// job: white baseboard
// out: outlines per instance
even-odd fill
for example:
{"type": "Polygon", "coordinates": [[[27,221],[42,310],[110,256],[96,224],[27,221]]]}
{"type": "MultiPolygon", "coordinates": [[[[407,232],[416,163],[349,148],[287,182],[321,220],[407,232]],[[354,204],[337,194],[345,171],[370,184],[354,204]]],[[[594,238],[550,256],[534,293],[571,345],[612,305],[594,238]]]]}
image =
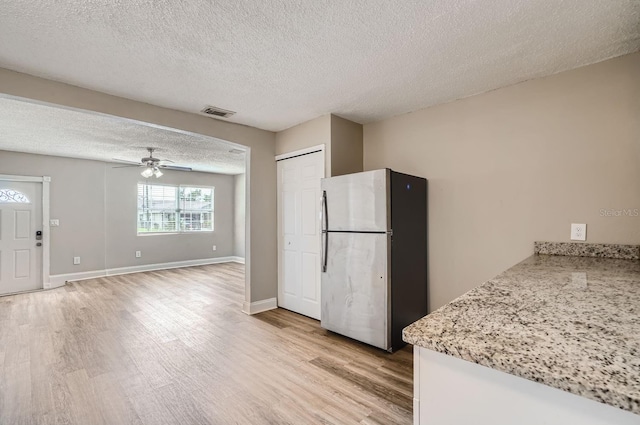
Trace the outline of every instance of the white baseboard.
{"type": "Polygon", "coordinates": [[[106,270],[95,270],[97,271],[92,271],[73,273],[54,275],[50,275],[50,280],[49,285],[47,289],[58,288],[56,287],[64,286],[67,281],[85,280],[95,278],[102,277],[106,276],[106,270]]]}
{"type": "Polygon", "coordinates": [[[107,269],[106,274],[107,276],[149,271],[178,268],[194,266],[214,264],[231,262],[235,261],[235,257],[221,257],[205,259],[191,260],[163,263],[144,265],[107,269]]]}
{"type": "Polygon", "coordinates": [[[56,275],[50,275],[50,281],[49,288],[54,288],[62,286],[68,281],[74,281],[90,279],[101,277],[141,272],[169,269],[195,266],[213,264],[232,262],[240,262],[244,263],[244,258],[239,257],[227,256],[207,259],[189,260],[172,262],[114,268],[109,269],[56,275]]]}
{"type": "Polygon", "coordinates": [[[247,314],[251,315],[278,308],[277,307],[277,300],[274,296],[274,298],[267,299],[249,303],[245,301],[243,304],[242,311],[247,314]]]}

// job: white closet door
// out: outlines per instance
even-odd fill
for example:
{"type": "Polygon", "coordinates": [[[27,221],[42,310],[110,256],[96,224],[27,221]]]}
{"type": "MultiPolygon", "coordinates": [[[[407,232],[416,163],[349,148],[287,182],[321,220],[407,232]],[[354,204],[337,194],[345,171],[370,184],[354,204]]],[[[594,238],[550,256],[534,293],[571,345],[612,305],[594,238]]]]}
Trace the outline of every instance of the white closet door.
{"type": "Polygon", "coordinates": [[[324,152],[316,152],[278,161],[277,166],[278,181],[277,196],[278,219],[278,306],[320,320],[320,240],[320,215],[321,199],[320,180],[324,175],[324,152]]]}

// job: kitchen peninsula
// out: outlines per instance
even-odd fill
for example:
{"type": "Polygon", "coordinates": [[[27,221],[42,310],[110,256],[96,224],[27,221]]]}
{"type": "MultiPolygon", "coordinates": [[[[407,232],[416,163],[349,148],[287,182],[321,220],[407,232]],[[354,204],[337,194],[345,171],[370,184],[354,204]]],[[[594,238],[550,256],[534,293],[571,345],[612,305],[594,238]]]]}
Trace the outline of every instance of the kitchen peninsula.
{"type": "Polygon", "coordinates": [[[404,329],[403,340],[414,345],[414,424],[532,425],[536,424],[627,425],[640,423],[640,246],[536,242],[534,255],[404,329]]]}

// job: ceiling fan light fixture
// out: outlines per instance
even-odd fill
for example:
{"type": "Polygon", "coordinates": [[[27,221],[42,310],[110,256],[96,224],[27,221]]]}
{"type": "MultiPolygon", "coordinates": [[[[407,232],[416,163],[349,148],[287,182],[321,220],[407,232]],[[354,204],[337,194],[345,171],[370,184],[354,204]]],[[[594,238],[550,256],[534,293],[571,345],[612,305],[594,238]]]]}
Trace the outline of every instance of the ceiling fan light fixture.
{"type": "Polygon", "coordinates": [[[154,174],[154,170],[152,168],[148,167],[141,172],[142,177],[148,178],[150,177],[154,174]]]}
{"type": "Polygon", "coordinates": [[[173,164],[172,160],[153,157],[154,148],[147,148],[149,156],[143,158],[138,162],[114,158],[115,161],[122,162],[128,165],[117,166],[112,168],[135,167],[144,167],[140,174],[147,179],[153,176],[159,178],[165,174],[160,170],[165,169],[180,171],[192,171],[191,167],[180,166],[176,165],[165,165],[164,162],[167,162],[173,164]]]}

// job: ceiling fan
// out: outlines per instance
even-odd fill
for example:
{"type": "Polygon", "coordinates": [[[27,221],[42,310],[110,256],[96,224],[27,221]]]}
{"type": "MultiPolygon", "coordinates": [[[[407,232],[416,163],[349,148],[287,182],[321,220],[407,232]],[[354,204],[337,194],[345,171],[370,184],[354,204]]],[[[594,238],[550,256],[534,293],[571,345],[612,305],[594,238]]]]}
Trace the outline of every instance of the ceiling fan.
{"type": "Polygon", "coordinates": [[[136,162],[114,158],[112,160],[120,162],[129,164],[112,168],[135,167],[133,166],[141,167],[145,167],[141,174],[143,177],[148,178],[154,175],[157,179],[163,175],[161,169],[184,171],[192,171],[193,168],[187,167],[163,164],[166,162],[173,163],[171,160],[153,157],[153,152],[157,149],[148,147],[149,156],[141,158],[140,162],[136,162]]]}

